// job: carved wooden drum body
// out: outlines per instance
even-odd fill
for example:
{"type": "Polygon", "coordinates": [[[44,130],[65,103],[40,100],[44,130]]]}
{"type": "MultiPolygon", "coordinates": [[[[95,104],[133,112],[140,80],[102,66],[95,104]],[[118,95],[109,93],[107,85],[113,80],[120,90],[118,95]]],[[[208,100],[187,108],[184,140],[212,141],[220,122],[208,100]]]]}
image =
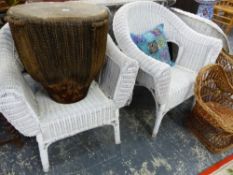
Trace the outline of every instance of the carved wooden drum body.
{"type": "Polygon", "coordinates": [[[85,97],[92,81],[98,74],[104,63],[105,58],[106,44],[108,28],[108,13],[107,8],[79,2],[63,2],[59,3],[43,2],[38,3],[31,3],[10,8],[7,14],[7,20],[8,20],[19,56],[27,72],[36,80],[41,83],[55,101],[63,103],[70,103],[78,101],[85,97]]]}

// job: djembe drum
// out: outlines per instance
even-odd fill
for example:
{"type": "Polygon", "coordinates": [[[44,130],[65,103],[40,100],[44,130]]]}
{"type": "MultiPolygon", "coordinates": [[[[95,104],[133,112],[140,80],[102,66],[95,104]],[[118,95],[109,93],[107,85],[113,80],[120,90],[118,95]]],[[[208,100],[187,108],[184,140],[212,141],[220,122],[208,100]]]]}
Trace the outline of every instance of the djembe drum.
{"type": "Polygon", "coordinates": [[[105,58],[106,44],[108,28],[108,10],[104,7],[78,2],[59,2],[54,3],[48,2],[40,2],[38,3],[30,3],[13,7],[9,9],[6,19],[9,23],[14,41],[20,58],[27,72],[46,89],[51,98],[60,103],[70,103],[79,101],[85,97],[92,81],[96,78],[104,63],[105,58]]]}

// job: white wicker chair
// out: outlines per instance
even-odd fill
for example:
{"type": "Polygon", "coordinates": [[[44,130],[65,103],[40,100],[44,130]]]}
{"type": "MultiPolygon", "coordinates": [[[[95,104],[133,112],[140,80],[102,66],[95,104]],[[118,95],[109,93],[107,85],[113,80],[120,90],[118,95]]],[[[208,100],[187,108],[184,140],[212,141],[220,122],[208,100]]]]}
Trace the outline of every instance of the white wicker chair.
{"type": "Polygon", "coordinates": [[[113,125],[115,136],[115,143],[120,144],[119,117],[119,109],[125,105],[131,94],[133,89],[139,67],[137,62],[121,53],[108,35],[107,48],[107,61],[105,66],[101,73],[99,83],[93,82],[89,90],[87,97],[79,102],[67,105],[57,103],[50,99],[46,93],[42,90],[34,91],[29,86],[32,82],[27,83],[22,74],[23,67],[22,66],[17,58],[17,54],[14,48],[14,44],[12,38],[8,25],[5,25],[0,31],[0,110],[11,124],[21,133],[26,136],[36,136],[39,147],[39,149],[42,165],[45,172],[49,171],[48,146],[56,141],[73,135],[87,130],[106,125],[113,125]]]}
{"type": "Polygon", "coordinates": [[[140,69],[137,78],[137,84],[143,86],[144,86],[150,90],[156,102],[156,118],[152,136],[156,136],[163,117],[168,111],[181,103],[193,95],[193,87],[196,75],[202,66],[215,61],[222,48],[222,44],[221,40],[203,35],[193,30],[172,12],[165,7],[153,2],[136,2],[127,4],[119,9],[115,15],[113,22],[113,29],[115,37],[120,47],[124,53],[139,62],[140,69]],[[179,50],[175,66],[171,67],[164,63],[156,60],[148,56],[138,49],[138,48],[133,42],[130,36],[130,32],[138,34],[149,30],[161,23],[163,23],[165,27],[165,32],[168,38],[168,41],[175,43],[179,46],[179,50]]]}
{"type": "Polygon", "coordinates": [[[198,32],[206,35],[209,36],[221,39],[223,44],[223,48],[228,52],[230,51],[230,47],[229,42],[227,37],[220,27],[215,23],[214,22],[207,19],[191,13],[175,8],[171,8],[172,11],[190,27],[194,30],[198,32]]]}

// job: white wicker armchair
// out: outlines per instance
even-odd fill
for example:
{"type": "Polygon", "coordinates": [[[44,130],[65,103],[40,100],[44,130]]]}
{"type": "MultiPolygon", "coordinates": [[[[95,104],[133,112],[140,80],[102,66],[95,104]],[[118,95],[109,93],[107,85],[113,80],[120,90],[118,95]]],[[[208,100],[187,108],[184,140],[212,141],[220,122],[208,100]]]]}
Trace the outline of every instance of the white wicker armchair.
{"type": "Polygon", "coordinates": [[[120,8],[115,15],[113,22],[113,29],[115,37],[120,47],[124,53],[139,62],[140,69],[137,78],[137,84],[143,86],[144,86],[150,90],[156,102],[156,118],[152,136],[156,136],[163,117],[168,111],[181,103],[193,95],[193,87],[196,75],[202,66],[215,61],[222,48],[222,44],[221,40],[203,35],[193,30],[172,12],[165,7],[153,2],[135,2],[126,5],[120,8]],[[169,41],[176,43],[179,47],[178,55],[176,61],[175,66],[171,67],[164,63],[156,60],[148,56],[138,49],[138,48],[133,42],[130,36],[130,32],[138,34],[152,29],[160,23],[163,23],[165,28],[165,32],[169,41]]]}
{"type": "Polygon", "coordinates": [[[11,124],[21,133],[26,136],[36,136],[39,147],[39,149],[42,165],[45,172],[49,171],[48,146],[56,141],[73,135],[87,130],[106,125],[113,125],[115,136],[115,143],[120,144],[119,117],[119,108],[124,106],[131,95],[139,67],[137,62],[121,53],[108,35],[106,59],[107,63],[101,73],[99,83],[93,82],[89,90],[87,97],[79,102],[67,105],[63,104],[59,104],[50,99],[46,93],[42,90],[32,91],[29,85],[26,81],[22,74],[23,67],[22,66],[17,58],[17,54],[15,50],[14,45],[10,31],[9,26],[5,25],[0,31],[0,110],[11,124]]]}

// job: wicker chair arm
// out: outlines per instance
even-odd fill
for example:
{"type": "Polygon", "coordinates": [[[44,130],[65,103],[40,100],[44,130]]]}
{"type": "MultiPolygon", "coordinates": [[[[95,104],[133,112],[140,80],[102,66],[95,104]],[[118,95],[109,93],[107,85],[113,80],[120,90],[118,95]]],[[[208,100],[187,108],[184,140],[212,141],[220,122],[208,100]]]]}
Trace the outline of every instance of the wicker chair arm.
{"type": "Polygon", "coordinates": [[[228,54],[223,50],[222,51],[219,55],[216,61],[217,64],[221,65],[221,66],[224,70],[225,74],[226,72],[227,77],[231,84],[232,86],[233,84],[233,56],[228,54]]]}
{"type": "MultiPolygon", "coordinates": [[[[143,60],[140,65],[140,69],[146,74],[153,78],[151,90],[152,90],[152,94],[153,94],[155,98],[157,103],[162,105],[166,103],[168,98],[170,85],[171,77],[171,70],[170,66],[164,63],[151,58],[152,57],[149,57],[143,53],[144,56],[141,57],[142,61],[143,60]]],[[[142,77],[137,80],[143,80],[143,78],[142,77]]],[[[138,83],[141,84],[141,82],[138,83]]]]}
{"type": "Polygon", "coordinates": [[[139,68],[138,63],[134,60],[128,57],[120,51],[114,43],[109,34],[108,38],[107,43],[106,57],[107,55],[107,63],[102,71],[99,82],[100,86],[103,91],[109,98],[113,99],[119,108],[124,106],[127,102],[132,94],[133,88],[135,84],[137,73],[139,68]]]}
{"type": "Polygon", "coordinates": [[[32,91],[24,79],[22,73],[22,67],[17,59],[17,56],[15,52],[14,43],[12,39],[11,33],[8,25],[5,25],[0,31],[0,83],[0,110],[11,124],[23,134],[27,136],[35,136],[39,129],[39,122],[36,114],[38,113],[37,103],[34,95],[32,91]]]}
{"type": "Polygon", "coordinates": [[[175,8],[171,8],[172,11],[178,16],[190,27],[197,32],[203,34],[207,35],[212,37],[221,39],[221,40],[223,44],[223,48],[228,52],[229,52],[229,42],[227,37],[221,28],[215,23],[207,19],[203,18],[199,16],[183,10],[175,8]]]}
{"type": "Polygon", "coordinates": [[[203,35],[192,30],[188,33],[188,30],[182,34],[180,34],[184,37],[183,42],[180,46],[178,55],[176,63],[177,64],[183,67],[191,70],[197,73],[202,67],[206,65],[211,63],[215,63],[216,60],[218,56],[222,49],[222,41],[219,39],[203,35]]]}

